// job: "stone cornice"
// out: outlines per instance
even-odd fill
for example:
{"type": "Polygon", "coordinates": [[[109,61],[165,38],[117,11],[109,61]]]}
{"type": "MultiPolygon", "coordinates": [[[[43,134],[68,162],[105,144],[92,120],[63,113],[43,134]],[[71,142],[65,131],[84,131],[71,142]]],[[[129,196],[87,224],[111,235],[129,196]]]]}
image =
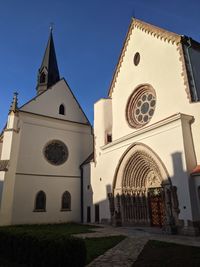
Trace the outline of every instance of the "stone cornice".
{"type": "Polygon", "coordinates": [[[113,77],[111,82],[109,91],[108,96],[108,97],[112,97],[112,93],[116,82],[117,77],[121,67],[125,53],[127,49],[128,43],[130,39],[130,37],[132,33],[133,27],[134,29],[133,20],[129,27],[124,43],[122,48],[121,53],[119,57],[118,62],[115,69],[113,77]]]}
{"type": "Polygon", "coordinates": [[[181,36],[177,34],[166,30],[153,25],[147,23],[139,20],[137,19],[133,19],[133,22],[132,22],[135,28],[142,29],[140,30],[144,31],[149,34],[154,36],[155,37],[165,41],[171,42],[173,45],[174,43],[176,44],[180,43],[181,39],[181,36]]]}
{"type": "Polygon", "coordinates": [[[102,150],[106,150],[106,149],[130,139],[151,131],[166,125],[179,120],[181,121],[185,120],[189,123],[191,123],[194,119],[194,117],[193,116],[180,113],[177,113],[160,121],[150,125],[146,127],[140,128],[140,129],[135,131],[132,133],[115,140],[111,143],[105,145],[101,147],[102,150]]]}
{"type": "Polygon", "coordinates": [[[7,128],[9,129],[5,129],[4,132],[12,132],[19,133],[19,129],[20,131],[19,127],[17,130],[13,128],[7,128]]]}
{"type": "Polygon", "coordinates": [[[142,31],[155,37],[156,38],[172,44],[178,45],[181,41],[181,36],[175,33],[165,30],[153,25],[144,22],[134,18],[131,23],[128,30],[118,61],[114,73],[110,86],[109,92],[107,96],[112,97],[112,93],[114,89],[117,78],[125,55],[130,38],[131,35],[134,28],[140,29],[142,31]]]}
{"type": "Polygon", "coordinates": [[[47,177],[49,178],[51,177],[66,178],[79,178],[82,176],[67,175],[60,175],[54,174],[56,175],[52,174],[44,174],[32,173],[16,172],[16,176],[17,175],[34,176],[47,177]]]}
{"type": "Polygon", "coordinates": [[[19,110],[19,113],[23,114],[23,113],[28,115],[31,116],[36,117],[47,118],[51,120],[52,118],[52,120],[56,120],[61,122],[61,121],[70,123],[78,125],[87,126],[88,126],[92,128],[90,124],[89,123],[85,123],[74,121],[63,119],[50,116],[46,115],[40,114],[35,113],[22,110],[19,110]]]}

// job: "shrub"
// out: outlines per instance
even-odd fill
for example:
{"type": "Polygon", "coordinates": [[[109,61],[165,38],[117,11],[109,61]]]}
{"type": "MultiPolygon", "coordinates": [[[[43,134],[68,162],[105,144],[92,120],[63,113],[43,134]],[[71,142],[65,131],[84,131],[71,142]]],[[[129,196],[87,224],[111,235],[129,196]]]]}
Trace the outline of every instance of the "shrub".
{"type": "Polygon", "coordinates": [[[0,255],[13,261],[18,263],[22,263],[32,267],[47,267],[60,266],[58,267],[67,266],[80,267],[85,265],[86,257],[86,251],[85,242],[80,239],[67,236],[54,236],[34,235],[29,233],[17,232],[4,228],[0,229],[0,255]]]}

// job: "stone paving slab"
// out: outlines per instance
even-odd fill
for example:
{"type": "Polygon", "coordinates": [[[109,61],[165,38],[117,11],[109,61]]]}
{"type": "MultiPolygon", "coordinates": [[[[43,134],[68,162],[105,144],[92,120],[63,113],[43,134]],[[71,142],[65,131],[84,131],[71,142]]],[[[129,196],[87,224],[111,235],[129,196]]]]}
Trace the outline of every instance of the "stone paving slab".
{"type": "Polygon", "coordinates": [[[102,255],[98,257],[92,262],[86,267],[131,267],[136,260],[141,251],[148,240],[157,240],[166,242],[170,242],[178,244],[194,246],[200,246],[200,237],[194,237],[175,235],[171,235],[163,234],[161,230],[157,228],[139,227],[141,228],[135,227],[114,227],[108,225],[101,227],[91,229],[95,232],[89,233],[78,234],[75,235],[84,238],[101,237],[105,237],[117,235],[124,235],[128,237],[122,241],[114,247],[107,251],[102,255]]]}
{"type": "Polygon", "coordinates": [[[117,245],[109,250],[104,254],[96,258],[94,261],[87,265],[87,267],[131,267],[133,263],[136,259],[146,243],[148,239],[146,238],[134,238],[128,237],[122,241],[117,245]]]}

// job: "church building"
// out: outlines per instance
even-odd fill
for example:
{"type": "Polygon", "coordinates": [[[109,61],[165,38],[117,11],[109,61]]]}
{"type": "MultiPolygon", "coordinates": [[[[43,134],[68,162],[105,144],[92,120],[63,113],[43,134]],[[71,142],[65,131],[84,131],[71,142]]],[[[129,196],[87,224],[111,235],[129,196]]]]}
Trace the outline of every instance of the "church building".
{"type": "Polygon", "coordinates": [[[37,91],[37,95],[22,107],[18,107],[17,96],[15,93],[9,113],[7,123],[0,137],[0,180],[1,198],[0,221],[1,226],[2,225],[36,223],[59,223],[69,221],[81,222],[81,186],[82,182],[80,166],[88,157],[93,151],[93,134],[91,125],[65,80],[60,78],[56,57],[52,33],[51,31],[43,60],[38,72],[37,91]]]}
{"type": "Polygon", "coordinates": [[[200,233],[200,80],[200,44],[188,37],[167,31],[134,18],[130,24],[107,96],[94,104],[94,123],[92,127],[64,78],[60,78],[51,30],[47,46],[41,66],[38,72],[37,95],[19,108],[17,94],[15,94],[9,111],[7,123],[0,136],[0,225],[39,223],[58,223],[71,221],[89,223],[107,223],[117,226],[161,227],[165,232],[195,235],[200,233]]]}
{"type": "Polygon", "coordinates": [[[186,234],[198,234],[200,227],[200,164],[200,123],[200,44],[190,38],[173,33],[133,18],[130,25],[112,80],[107,97],[96,102],[94,108],[94,158],[83,166],[84,172],[84,188],[87,192],[84,198],[84,221],[111,223],[115,225],[130,225],[160,227],[167,232],[176,232],[186,234]]]}

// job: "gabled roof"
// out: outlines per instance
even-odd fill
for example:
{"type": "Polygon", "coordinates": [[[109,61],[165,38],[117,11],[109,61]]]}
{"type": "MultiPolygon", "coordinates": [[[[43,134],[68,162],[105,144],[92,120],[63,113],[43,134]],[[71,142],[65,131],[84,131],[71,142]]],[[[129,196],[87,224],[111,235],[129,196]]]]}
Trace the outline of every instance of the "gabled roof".
{"type": "MultiPolygon", "coordinates": [[[[46,90],[39,94],[35,96],[27,102],[20,107],[19,110],[19,111],[23,111],[23,108],[29,104],[30,103],[41,97],[42,95],[46,93],[59,83],[63,81],[66,85],[67,86],[66,90],[70,90],[69,91],[77,104],[84,116],[86,120],[88,125],[91,125],[90,122],[82,108],[72,91],[69,85],[64,78],[61,78],[58,82],[46,90]]],[[[75,122],[77,121],[73,121],[71,122],[75,122]]],[[[41,116],[43,115],[41,114],[40,114],[41,116]]]]}
{"type": "Polygon", "coordinates": [[[84,164],[85,165],[93,161],[94,161],[94,153],[92,153],[87,157],[89,158],[85,158],[87,159],[80,165],[81,168],[84,164]]]}
{"type": "Polygon", "coordinates": [[[134,28],[140,29],[142,31],[155,37],[165,41],[170,42],[173,44],[179,44],[181,41],[181,35],[168,31],[158,27],[142,21],[137,19],[133,18],[130,24],[124,43],[119,57],[118,62],[113,75],[108,94],[109,97],[112,97],[113,88],[114,88],[118,74],[120,70],[126,51],[130,38],[131,35],[134,28]]]}
{"type": "MultiPolygon", "coordinates": [[[[38,98],[43,94],[46,93],[47,90],[44,91],[37,95],[33,97],[21,106],[20,105],[19,110],[23,109],[22,108],[30,103],[38,98]]],[[[47,88],[49,89],[52,87],[47,88]]]]}

